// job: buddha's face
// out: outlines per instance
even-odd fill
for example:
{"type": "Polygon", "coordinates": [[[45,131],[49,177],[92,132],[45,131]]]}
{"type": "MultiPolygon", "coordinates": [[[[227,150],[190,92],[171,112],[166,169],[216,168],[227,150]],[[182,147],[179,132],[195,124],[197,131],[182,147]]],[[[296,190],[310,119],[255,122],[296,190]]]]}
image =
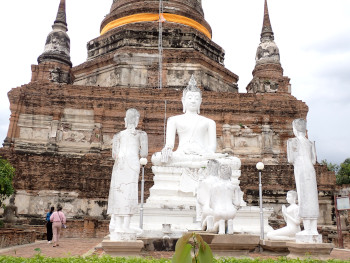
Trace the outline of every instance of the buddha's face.
{"type": "Polygon", "coordinates": [[[184,106],[184,112],[190,111],[191,112],[195,112],[199,113],[201,102],[202,101],[201,94],[198,92],[188,91],[185,96],[185,97],[182,98],[183,108],[184,106]]]}

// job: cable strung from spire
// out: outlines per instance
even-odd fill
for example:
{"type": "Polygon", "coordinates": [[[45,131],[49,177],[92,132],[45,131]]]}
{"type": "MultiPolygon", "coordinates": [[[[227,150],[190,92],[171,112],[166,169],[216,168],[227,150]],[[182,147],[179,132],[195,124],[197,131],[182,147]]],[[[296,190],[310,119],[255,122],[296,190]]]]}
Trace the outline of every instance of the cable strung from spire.
{"type": "Polygon", "coordinates": [[[159,59],[158,86],[159,89],[162,89],[163,85],[163,78],[162,74],[163,68],[163,23],[165,20],[164,16],[163,15],[164,8],[163,4],[163,0],[159,0],[159,36],[158,43],[159,59]]]}

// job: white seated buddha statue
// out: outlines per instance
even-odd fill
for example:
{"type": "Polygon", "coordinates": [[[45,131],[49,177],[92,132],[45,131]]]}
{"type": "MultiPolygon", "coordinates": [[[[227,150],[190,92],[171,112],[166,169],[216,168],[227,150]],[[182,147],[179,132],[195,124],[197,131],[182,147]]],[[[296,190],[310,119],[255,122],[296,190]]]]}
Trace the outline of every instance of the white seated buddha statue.
{"type": "Polygon", "coordinates": [[[200,115],[200,107],[202,100],[202,92],[197,86],[193,74],[188,85],[184,90],[182,100],[184,114],[174,116],[169,118],[167,122],[166,143],[161,152],[155,153],[152,157],[152,164],[159,166],[176,166],[194,168],[198,168],[206,166],[208,160],[226,157],[226,154],[216,153],[216,125],[214,121],[210,119],[200,115]],[[176,134],[178,134],[179,140],[178,148],[174,151],[174,147],[176,134]]]}

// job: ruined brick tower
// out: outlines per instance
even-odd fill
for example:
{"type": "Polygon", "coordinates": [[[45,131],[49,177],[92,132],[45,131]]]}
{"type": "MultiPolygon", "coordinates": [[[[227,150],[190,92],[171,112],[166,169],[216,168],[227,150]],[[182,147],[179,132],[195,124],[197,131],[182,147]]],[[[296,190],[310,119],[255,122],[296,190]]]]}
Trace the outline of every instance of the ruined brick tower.
{"type": "MultiPolygon", "coordinates": [[[[105,217],[108,193],[113,163],[111,156],[111,140],[114,134],[124,128],[125,109],[136,108],[141,112],[139,127],[149,135],[149,157],[163,147],[164,101],[167,100],[167,117],[181,113],[181,92],[193,73],[203,93],[203,103],[201,107],[201,114],[214,120],[217,125],[217,151],[236,155],[242,160],[241,186],[248,204],[257,204],[258,188],[255,163],[262,160],[266,165],[263,181],[265,202],[275,206],[285,201],[285,193],[294,186],[293,168],[286,163],[286,140],[293,136],[291,123],[296,118],[307,118],[308,106],[290,94],[289,78],[283,76],[278,49],[275,44],[266,1],[263,28],[252,81],[247,88],[248,93],[238,93],[237,85],[238,77],[224,66],[224,50],[211,40],[211,28],[205,20],[200,0],[165,0],[164,12],[159,17],[157,0],[144,1],[138,0],[113,0],[110,12],[101,22],[101,35],[87,43],[88,57],[86,62],[72,67],[70,60],[69,41],[65,12],[65,1],[61,0],[52,32],[48,35],[44,51],[38,58],[38,65],[32,65],[32,81],[28,84],[13,89],[8,93],[11,113],[9,129],[0,154],[8,159],[16,169],[15,187],[16,191],[16,202],[20,214],[41,217],[44,210],[53,204],[61,202],[69,218],[89,216],[105,217]],[[158,20],[163,20],[163,89],[158,89],[158,20]]],[[[319,222],[325,225],[331,224],[332,194],[335,182],[332,174],[327,173],[324,167],[317,166],[321,210],[323,214],[319,222]]],[[[146,194],[153,181],[150,162],[146,168],[146,194]]]]}

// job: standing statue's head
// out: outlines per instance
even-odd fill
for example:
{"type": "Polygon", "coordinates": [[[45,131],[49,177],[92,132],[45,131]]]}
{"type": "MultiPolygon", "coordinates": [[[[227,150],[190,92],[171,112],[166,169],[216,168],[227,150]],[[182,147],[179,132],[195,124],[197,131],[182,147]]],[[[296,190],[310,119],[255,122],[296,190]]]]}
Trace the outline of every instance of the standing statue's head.
{"type": "Polygon", "coordinates": [[[299,134],[304,134],[305,136],[306,132],[306,120],[299,118],[301,119],[295,119],[292,124],[293,128],[293,131],[296,137],[299,134]]]}
{"type": "Polygon", "coordinates": [[[218,176],[218,172],[220,165],[220,164],[217,160],[213,159],[209,160],[208,160],[207,166],[208,170],[208,176],[212,176],[216,177],[218,176]]]}
{"type": "Polygon", "coordinates": [[[297,197],[297,192],[293,190],[291,190],[287,192],[287,196],[286,199],[289,204],[296,203],[297,197]]]}
{"type": "Polygon", "coordinates": [[[132,108],[126,111],[126,117],[124,118],[125,122],[125,127],[128,128],[135,129],[137,127],[139,120],[140,115],[138,111],[136,109],[132,108]]]}
{"type": "Polygon", "coordinates": [[[183,105],[183,112],[185,113],[188,111],[193,112],[200,113],[200,107],[202,100],[202,94],[201,90],[197,87],[197,83],[194,77],[194,75],[192,75],[188,85],[183,91],[182,103],[183,105]]]}
{"type": "Polygon", "coordinates": [[[15,198],[16,197],[12,196],[9,201],[10,204],[13,205],[15,204],[15,198]]]}
{"type": "Polygon", "coordinates": [[[230,180],[232,174],[232,170],[230,166],[226,164],[222,164],[221,166],[220,164],[220,172],[219,174],[221,179],[226,180],[230,180]]]}

